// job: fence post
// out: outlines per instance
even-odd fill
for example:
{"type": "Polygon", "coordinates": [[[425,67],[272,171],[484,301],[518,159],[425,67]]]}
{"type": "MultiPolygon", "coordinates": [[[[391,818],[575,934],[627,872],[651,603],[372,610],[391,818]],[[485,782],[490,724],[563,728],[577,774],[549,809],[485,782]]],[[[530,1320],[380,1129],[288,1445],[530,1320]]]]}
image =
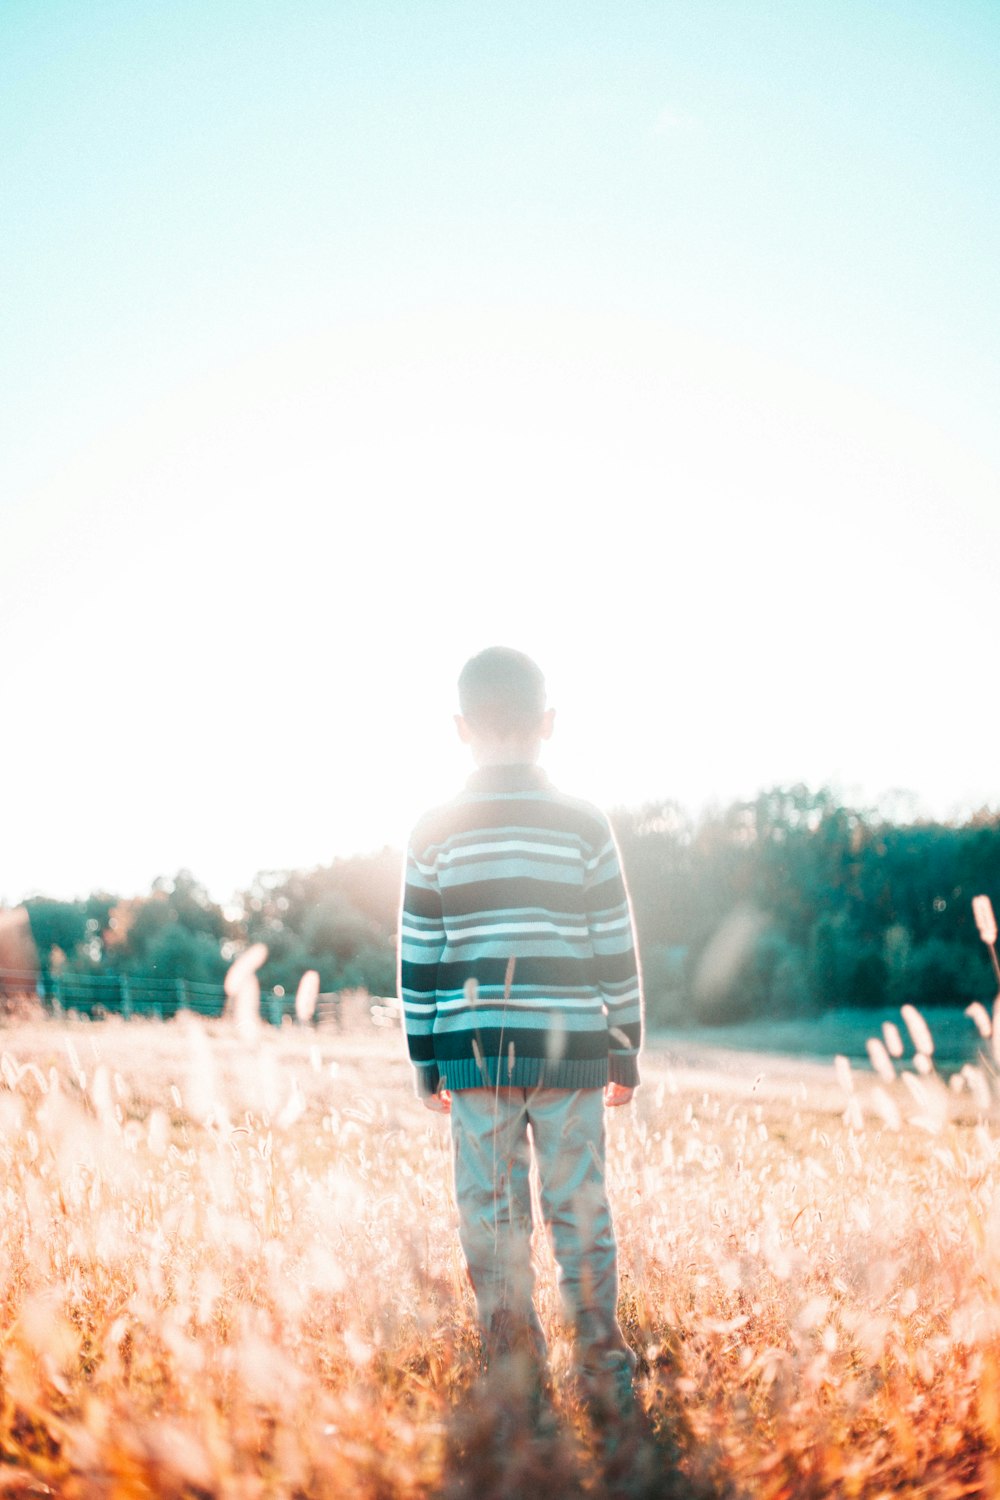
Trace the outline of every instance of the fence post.
{"type": "Polygon", "coordinates": [[[132,1010],[130,988],[127,976],[121,975],[119,980],[120,1000],[120,1011],[123,1017],[131,1016],[132,1010]]]}

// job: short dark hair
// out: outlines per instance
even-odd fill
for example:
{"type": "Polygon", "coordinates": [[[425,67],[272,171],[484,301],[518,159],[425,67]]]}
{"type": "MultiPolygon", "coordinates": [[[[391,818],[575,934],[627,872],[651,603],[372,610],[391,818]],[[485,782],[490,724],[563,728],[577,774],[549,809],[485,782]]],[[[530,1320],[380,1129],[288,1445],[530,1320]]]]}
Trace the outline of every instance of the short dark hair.
{"type": "Polygon", "coordinates": [[[473,729],[503,737],[530,732],[538,727],[545,711],[546,695],[544,676],[535,662],[524,653],[507,647],[493,646],[483,650],[465,663],[458,680],[459,701],[462,714],[473,729]]]}

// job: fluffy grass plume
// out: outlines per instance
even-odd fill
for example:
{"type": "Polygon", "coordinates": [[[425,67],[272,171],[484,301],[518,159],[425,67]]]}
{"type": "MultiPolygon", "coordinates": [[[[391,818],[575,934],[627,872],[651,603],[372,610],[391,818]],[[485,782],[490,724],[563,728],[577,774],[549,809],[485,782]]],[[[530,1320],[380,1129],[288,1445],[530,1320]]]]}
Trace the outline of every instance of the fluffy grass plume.
{"type": "Polygon", "coordinates": [[[555,1418],[540,1437],[518,1422],[506,1399],[477,1382],[473,1306],[455,1233],[447,1127],[416,1102],[398,1036],[294,1028],[245,1030],[183,1018],[173,1023],[42,1021],[0,1031],[0,1495],[90,1497],[474,1497],[526,1494],[785,1497],[995,1494],[1000,1486],[1000,1144],[989,1065],[968,1069],[947,1087],[932,1067],[919,1019],[906,1018],[930,1072],[896,1071],[879,1042],[877,1074],[799,1068],[785,1082],[677,1068],[650,1052],[634,1109],[609,1112],[609,1173],[620,1244],[622,1325],[641,1358],[643,1424],[622,1443],[592,1431],[572,1389],[548,1246],[538,1239],[540,1309],[553,1354],[555,1418]]]}

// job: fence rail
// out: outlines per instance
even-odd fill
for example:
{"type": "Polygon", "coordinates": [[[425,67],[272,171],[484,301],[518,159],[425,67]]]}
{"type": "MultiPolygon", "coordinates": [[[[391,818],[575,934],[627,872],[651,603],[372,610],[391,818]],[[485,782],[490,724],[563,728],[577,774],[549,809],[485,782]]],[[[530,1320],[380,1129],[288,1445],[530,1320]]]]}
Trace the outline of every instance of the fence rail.
{"type": "MultiPolygon", "coordinates": [[[[29,972],[0,968],[0,994],[15,994],[20,989],[37,995],[45,1009],[54,1012],[72,1010],[99,1017],[104,1014],[170,1019],[183,1009],[207,1017],[218,1017],[224,1013],[226,998],[222,983],[190,980],[107,974],[78,974],[37,976],[29,972]]],[[[313,1023],[342,1025],[366,1019],[378,1026],[398,1025],[398,1003],[394,999],[335,991],[319,995],[313,1023]]],[[[261,1019],[276,1026],[295,1013],[295,995],[273,991],[261,992],[261,1019]]]]}

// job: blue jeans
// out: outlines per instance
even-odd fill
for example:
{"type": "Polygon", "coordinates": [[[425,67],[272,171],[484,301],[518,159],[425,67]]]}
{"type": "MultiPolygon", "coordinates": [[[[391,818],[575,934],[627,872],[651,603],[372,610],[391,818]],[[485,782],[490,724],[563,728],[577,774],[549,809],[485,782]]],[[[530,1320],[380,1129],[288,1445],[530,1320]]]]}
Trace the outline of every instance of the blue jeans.
{"type": "Polygon", "coordinates": [[[605,1375],[630,1376],[636,1363],[617,1322],[617,1250],[606,1189],[603,1089],[498,1088],[459,1090],[452,1094],[451,1118],[460,1237],[475,1294],[479,1324],[487,1360],[521,1346],[543,1361],[547,1348],[533,1303],[534,1273],[531,1260],[532,1207],[529,1180],[532,1150],[538,1167],[541,1207],[556,1261],[558,1287],[566,1319],[574,1337],[576,1370],[586,1379],[605,1375]]]}

